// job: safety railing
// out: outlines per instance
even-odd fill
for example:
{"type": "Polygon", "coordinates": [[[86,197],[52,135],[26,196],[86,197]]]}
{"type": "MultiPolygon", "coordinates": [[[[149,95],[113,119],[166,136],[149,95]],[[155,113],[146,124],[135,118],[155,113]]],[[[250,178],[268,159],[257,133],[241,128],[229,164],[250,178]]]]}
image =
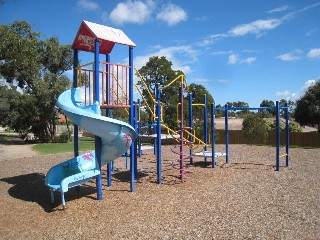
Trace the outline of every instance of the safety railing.
{"type": "Polygon", "coordinates": [[[106,62],[100,62],[99,77],[99,93],[95,93],[94,88],[95,90],[94,67],[92,62],[77,67],[78,79],[78,86],[83,88],[81,88],[83,92],[82,96],[84,104],[88,105],[92,104],[95,94],[100,94],[101,103],[100,101],[101,108],[129,108],[129,71],[130,67],[125,65],[106,62]]]}

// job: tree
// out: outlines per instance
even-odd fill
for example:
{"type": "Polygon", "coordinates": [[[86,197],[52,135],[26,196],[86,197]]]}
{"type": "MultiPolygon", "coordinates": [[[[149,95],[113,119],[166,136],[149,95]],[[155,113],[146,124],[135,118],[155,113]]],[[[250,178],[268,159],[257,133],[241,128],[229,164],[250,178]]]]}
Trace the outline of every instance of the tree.
{"type": "Polygon", "coordinates": [[[260,143],[266,143],[266,142],[268,135],[268,126],[266,122],[258,114],[251,113],[246,116],[243,121],[243,128],[242,128],[244,136],[249,139],[253,139],[255,142],[260,143]]]}
{"type": "Polygon", "coordinates": [[[56,37],[52,37],[46,40],[40,40],[40,33],[34,32],[29,24],[23,21],[15,21],[12,25],[0,25],[0,58],[2,62],[0,65],[0,74],[6,82],[1,88],[1,107],[6,110],[0,113],[0,124],[8,126],[23,135],[29,132],[33,132],[38,139],[47,142],[53,140],[55,133],[55,127],[57,120],[58,111],[55,107],[58,95],[72,84],[66,76],[62,75],[65,71],[71,69],[72,65],[72,51],[69,45],[61,45],[56,37]]]}
{"type": "MultiPolygon", "coordinates": [[[[226,116],[225,115],[223,110],[215,110],[215,117],[218,118],[226,116]]],[[[222,108],[225,107],[219,104],[214,107],[216,108],[222,108]]]]}
{"type": "MultiPolygon", "coordinates": [[[[276,115],[276,110],[274,109],[260,109],[259,112],[261,116],[261,117],[266,118],[271,117],[276,115]]],[[[264,100],[260,103],[260,107],[274,107],[275,105],[275,103],[271,100],[264,100]]]]}
{"type": "MultiPolygon", "coordinates": [[[[295,103],[294,102],[290,100],[288,101],[284,99],[282,99],[279,101],[279,105],[282,106],[286,106],[286,104],[288,105],[289,117],[289,118],[293,116],[295,105],[295,103]]],[[[280,113],[281,117],[286,118],[286,114],[284,109],[280,109],[280,113]]]]}
{"type": "MultiPolygon", "coordinates": [[[[166,86],[173,80],[179,76],[183,74],[183,72],[179,70],[176,71],[172,69],[172,62],[163,57],[154,56],[150,58],[146,65],[139,69],[139,72],[143,79],[145,83],[144,85],[142,79],[137,83],[141,90],[144,98],[146,102],[150,107],[153,110],[154,103],[149,95],[148,90],[154,98],[156,93],[156,84],[158,83],[162,86],[166,86]]],[[[164,114],[166,124],[172,128],[177,128],[176,113],[176,106],[179,101],[179,87],[181,83],[180,81],[177,81],[168,87],[161,90],[161,101],[164,105],[164,112],[161,114],[164,114]]],[[[153,122],[152,114],[149,110],[149,123],[153,122]]]]}
{"type": "MultiPolygon", "coordinates": [[[[195,104],[203,104],[204,100],[204,95],[206,95],[207,105],[206,103],[207,111],[207,115],[208,116],[204,116],[204,108],[203,106],[199,107],[194,106],[192,110],[193,116],[193,127],[198,137],[203,138],[204,132],[203,121],[204,123],[204,117],[208,118],[208,124],[210,127],[210,118],[211,104],[215,102],[212,96],[208,91],[203,85],[199,84],[192,83],[189,87],[189,92],[192,93],[192,103],[195,104]]],[[[186,96],[185,101],[185,105],[186,109],[185,114],[185,120],[189,119],[189,100],[188,96],[186,96]]]]}
{"type": "Polygon", "coordinates": [[[320,80],[317,80],[314,85],[310,86],[306,92],[300,99],[296,101],[296,108],[294,114],[295,118],[295,122],[296,121],[303,126],[307,125],[311,125],[313,126],[317,125],[318,129],[318,132],[320,132],[320,80]]]}

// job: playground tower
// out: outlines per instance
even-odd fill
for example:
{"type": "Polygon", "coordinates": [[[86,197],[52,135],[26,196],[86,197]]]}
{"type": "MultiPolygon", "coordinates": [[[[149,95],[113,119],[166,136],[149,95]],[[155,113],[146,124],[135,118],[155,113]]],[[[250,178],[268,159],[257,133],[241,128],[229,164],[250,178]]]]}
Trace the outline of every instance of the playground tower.
{"type": "MultiPolygon", "coordinates": [[[[123,31],[113,28],[87,21],[82,21],[73,43],[72,46],[74,53],[73,88],[80,87],[83,92],[84,104],[91,104],[95,102],[100,102],[100,109],[106,109],[106,116],[110,118],[111,109],[118,108],[125,108],[129,115],[129,124],[134,127],[135,123],[134,120],[133,87],[133,49],[136,45],[131,41],[123,31]],[[125,45],[129,47],[129,60],[128,65],[116,64],[110,62],[110,54],[116,44],[125,45]],[[79,51],[82,51],[94,53],[94,61],[80,66],[78,58],[79,51]],[[100,60],[100,55],[105,55],[105,60],[100,60]]],[[[135,178],[134,174],[135,144],[131,144],[130,149],[130,165],[131,179],[130,190],[135,192],[135,186],[134,182],[135,178]]],[[[78,135],[78,126],[74,125],[74,155],[79,156],[78,135]]],[[[101,173],[97,178],[97,198],[102,200],[102,192],[101,173]]],[[[101,138],[96,136],[95,140],[96,156],[100,162],[99,158],[101,151],[101,138]]],[[[111,164],[108,162],[108,185],[111,186],[111,164]]]]}

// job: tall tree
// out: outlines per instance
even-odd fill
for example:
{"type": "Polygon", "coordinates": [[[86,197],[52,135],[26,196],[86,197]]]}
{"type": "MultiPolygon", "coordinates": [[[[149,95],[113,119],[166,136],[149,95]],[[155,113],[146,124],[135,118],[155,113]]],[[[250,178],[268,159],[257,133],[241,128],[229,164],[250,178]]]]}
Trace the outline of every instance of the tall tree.
{"type": "MultiPolygon", "coordinates": [[[[293,117],[295,107],[295,103],[293,101],[289,100],[288,101],[284,99],[281,99],[279,103],[281,107],[282,106],[286,106],[287,103],[288,106],[289,118],[292,117],[293,117]]],[[[286,117],[285,110],[281,109],[280,111],[280,115],[285,118],[286,117]]]]}
{"type": "MultiPolygon", "coordinates": [[[[156,84],[158,83],[162,86],[167,86],[172,80],[176,79],[179,75],[183,75],[183,72],[179,70],[172,70],[172,62],[163,57],[154,56],[150,58],[146,65],[139,69],[139,72],[142,78],[137,84],[140,88],[144,97],[144,98],[152,110],[153,110],[154,103],[148,93],[150,92],[154,99],[156,92],[156,84]],[[144,80],[145,84],[142,84],[144,80]]],[[[177,81],[168,87],[162,89],[161,94],[161,101],[164,105],[164,112],[163,112],[166,124],[173,128],[177,128],[176,113],[176,106],[179,101],[179,87],[181,83],[180,81],[177,81]]],[[[149,111],[149,124],[153,121],[151,113],[149,111]]]]}
{"type": "MultiPolygon", "coordinates": [[[[204,116],[204,107],[202,106],[194,106],[192,111],[193,115],[193,127],[198,137],[203,138],[204,132],[203,121],[204,123],[204,118],[207,118],[209,127],[210,125],[210,118],[211,104],[215,102],[212,96],[208,91],[203,85],[199,84],[192,83],[189,87],[189,92],[192,93],[192,103],[197,104],[203,104],[204,102],[204,95],[206,95],[207,105],[206,103],[207,111],[207,116],[204,116]]],[[[185,120],[189,119],[189,110],[188,106],[189,104],[189,100],[188,96],[186,96],[185,101],[185,105],[186,109],[185,114],[185,120]]],[[[186,124],[188,124],[187,121],[186,124]]]]}
{"type": "Polygon", "coordinates": [[[46,40],[41,40],[39,32],[34,32],[29,24],[23,21],[15,21],[12,25],[0,25],[0,57],[1,61],[0,68],[0,74],[6,83],[1,89],[2,95],[0,96],[3,106],[7,109],[6,113],[0,112],[0,124],[9,126],[23,135],[29,132],[33,132],[38,139],[48,142],[54,138],[58,111],[55,106],[58,95],[64,90],[70,86],[70,81],[66,76],[62,75],[65,71],[71,69],[72,65],[72,51],[69,45],[61,45],[56,37],[52,37],[46,40]],[[7,97],[12,93],[13,98],[7,97]]]}
{"type": "Polygon", "coordinates": [[[320,80],[318,80],[314,85],[309,87],[305,94],[296,102],[296,108],[294,114],[295,118],[295,122],[296,121],[303,126],[307,125],[311,125],[313,126],[317,125],[318,129],[318,132],[320,132],[320,80]]]}
{"type": "MultiPolygon", "coordinates": [[[[259,110],[261,116],[265,118],[275,116],[276,114],[276,110],[274,109],[263,109],[259,110]]],[[[274,107],[275,105],[275,103],[271,100],[264,100],[260,103],[260,107],[274,107]]]]}

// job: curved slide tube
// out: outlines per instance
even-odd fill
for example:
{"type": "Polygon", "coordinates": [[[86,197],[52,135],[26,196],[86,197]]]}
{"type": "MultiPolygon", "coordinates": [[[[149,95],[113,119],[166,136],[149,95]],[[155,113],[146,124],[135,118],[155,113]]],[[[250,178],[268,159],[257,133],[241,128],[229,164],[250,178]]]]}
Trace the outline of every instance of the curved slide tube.
{"type": "MultiPolygon", "coordinates": [[[[103,116],[101,116],[99,103],[97,102],[89,106],[83,106],[81,102],[80,88],[75,88],[64,92],[60,95],[57,102],[57,106],[61,108],[67,116],[70,119],[77,125],[85,129],[95,135],[101,138],[102,142],[101,161],[101,166],[111,162],[125,153],[137,136],[136,132],[132,126],[124,122],[103,116]]],[[[46,176],[45,183],[50,189],[51,195],[51,201],[54,202],[53,191],[59,191],[61,194],[62,204],[63,208],[65,205],[64,192],[67,192],[69,188],[82,184],[94,177],[100,174],[100,168],[97,160],[95,151],[93,151],[76,157],[54,166],[49,170],[46,176]]]]}

